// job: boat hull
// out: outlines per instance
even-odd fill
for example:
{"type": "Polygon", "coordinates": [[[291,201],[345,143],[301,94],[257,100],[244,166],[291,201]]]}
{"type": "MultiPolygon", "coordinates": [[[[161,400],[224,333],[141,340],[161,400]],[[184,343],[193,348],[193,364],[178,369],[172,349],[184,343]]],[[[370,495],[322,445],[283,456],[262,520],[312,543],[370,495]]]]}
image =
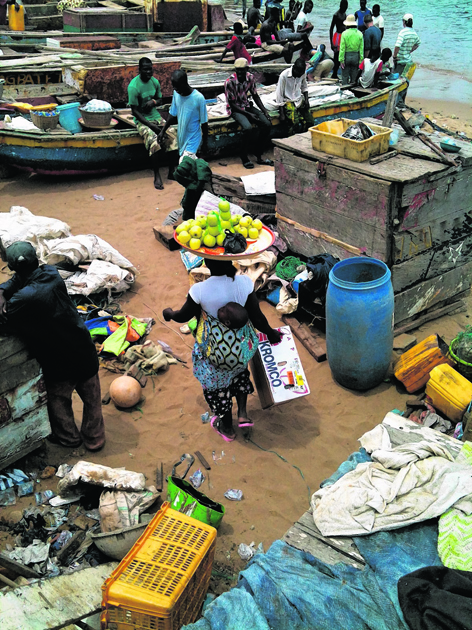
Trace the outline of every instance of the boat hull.
{"type": "MultiPolygon", "coordinates": [[[[74,136],[63,134],[31,133],[0,130],[0,163],[25,169],[41,174],[54,175],[90,174],[128,171],[150,168],[150,160],[141,138],[135,130],[100,132],[92,134],[78,134],[74,136]]],[[[379,116],[384,112],[389,94],[394,90],[401,92],[406,89],[407,83],[403,82],[378,91],[368,96],[325,104],[312,108],[313,125],[338,118],[356,119],[379,116]]],[[[240,153],[242,144],[247,140],[237,122],[231,118],[210,122],[208,140],[208,157],[240,153]]],[[[284,127],[278,124],[278,119],[273,117],[273,137],[284,137],[284,127]]],[[[171,153],[175,154],[176,146],[175,140],[162,156],[163,165],[172,160],[171,153]]]]}

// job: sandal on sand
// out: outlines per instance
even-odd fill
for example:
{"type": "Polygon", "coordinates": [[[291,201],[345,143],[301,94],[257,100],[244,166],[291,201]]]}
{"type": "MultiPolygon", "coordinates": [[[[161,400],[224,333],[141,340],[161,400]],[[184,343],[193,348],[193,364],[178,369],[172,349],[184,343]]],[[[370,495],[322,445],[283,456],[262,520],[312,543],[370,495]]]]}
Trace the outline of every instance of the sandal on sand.
{"type": "Polygon", "coordinates": [[[253,162],[249,161],[245,162],[243,162],[243,166],[247,169],[253,169],[254,167],[254,166],[253,162]]]}
{"type": "Polygon", "coordinates": [[[259,159],[261,160],[257,160],[257,164],[261,165],[274,166],[274,161],[270,159],[259,159]]]}
{"type": "Polygon", "coordinates": [[[245,419],[245,421],[238,424],[239,428],[244,428],[253,427],[254,425],[253,421],[248,418],[249,419],[245,419]]]}
{"type": "Polygon", "coordinates": [[[218,416],[213,416],[210,421],[210,423],[213,429],[227,442],[231,442],[235,440],[236,436],[231,437],[225,434],[219,430],[219,420],[218,416]]]}

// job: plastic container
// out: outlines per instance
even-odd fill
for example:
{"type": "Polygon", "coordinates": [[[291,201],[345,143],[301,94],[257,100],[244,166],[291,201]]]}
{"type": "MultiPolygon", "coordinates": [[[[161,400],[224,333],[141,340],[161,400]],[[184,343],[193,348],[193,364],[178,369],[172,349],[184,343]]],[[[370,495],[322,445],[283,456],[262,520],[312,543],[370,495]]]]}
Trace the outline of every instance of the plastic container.
{"type": "Polygon", "coordinates": [[[377,134],[366,140],[358,141],[347,138],[343,138],[342,135],[349,127],[356,123],[356,121],[342,118],[336,120],[324,122],[310,128],[313,149],[358,162],[362,162],[367,160],[373,156],[382,154],[388,151],[390,134],[392,133],[392,129],[383,127],[369,123],[369,127],[377,134]]]}
{"type": "Polygon", "coordinates": [[[59,122],[62,127],[74,134],[82,132],[82,128],[79,122],[79,118],[81,117],[79,110],[80,103],[76,102],[77,103],[72,103],[60,105],[56,108],[59,113],[59,122]]]}
{"type": "Polygon", "coordinates": [[[205,495],[197,490],[189,483],[176,476],[173,477],[169,476],[167,480],[168,482],[168,500],[172,508],[218,529],[225,512],[224,506],[211,500],[205,495]]]}
{"type": "Polygon", "coordinates": [[[326,337],[328,361],[334,378],[340,384],[350,389],[359,390],[366,390],[376,386],[384,380],[390,363],[393,344],[393,327],[394,301],[390,269],[381,261],[369,258],[359,257],[342,260],[330,270],[326,301],[326,337]]]}
{"type": "Polygon", "coordinates": [[[9,29],[15,31],[25,31],[25,17],[24,6],[19,5],[19,10],[17,11],[14,5],[10,5],[8,9],[8,15],[9,29]]]}
{"type": "Polygon", "coordinates": [[[304,271],[300,273],[293,279],[292,283],[292,287],[294,291],[298,294],[300,284],[308,279],[308,270],[304,270],[304,271]]]}
{"type": "Polygon", "coordinates": [[[406,390],[410,393],[416,392],[424,386],[428,380],[432,369],[441,364],[450,362],[447,356],[448,350],[447,344],[436,334],[434,334],[417,344],[401,356],[395,366],[394,373],[395,377],[404,384],[406,390]]]}
{"type": "Polygon", "coordinates": [[[140,630],[144,629],[165,630],[176,630],[194,621],[199,613],[209,585],[216,543],[216,529],[171,509],[168,503],[164,503],[143,534],[107,580],[102,587],[102,611],[100,619],[102,630],[140,630]]]}
{"type": "Polygon", "coordinates": [[[472,380],[472,364],[465,361],[456,354],[456,347],[459,340],[456,336],[452,341],[449,347],[449,358],[450,356],[452,366],[463,376],[469,380],[472,380]]]}
{"type": "Polygon", "coordinates": [[[436,367],[431,371],[429,380],[426,386],[426,394],[431,398],[433,406],[443,413],[452,421],[460,421],[463,415],[472,399],[472,383],[461,375],[449,365],[444,364],[436,367]]]}

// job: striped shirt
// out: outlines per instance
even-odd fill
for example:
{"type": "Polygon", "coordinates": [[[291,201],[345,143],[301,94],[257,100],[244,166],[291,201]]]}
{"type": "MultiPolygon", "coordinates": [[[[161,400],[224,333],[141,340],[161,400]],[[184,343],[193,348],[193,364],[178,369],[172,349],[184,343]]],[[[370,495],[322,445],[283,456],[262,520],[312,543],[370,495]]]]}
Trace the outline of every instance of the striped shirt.
{"type": "Polygon", "coordinates": [[[412,62],[411,52],[413,47],[420,44],[420,39],[415,31],[410,27],[405,27],[399,32],[395,46],[399,48],[396,62],[399,64],[404,64],[412,62]]]}
{"type": "Polygon", "coordinates": [[[231,105],[233,104],[243,110],[248,108],[253,104],[249,101],[248,94],[249,93],[253,96],[257,94],[256,85],[254,77],[251,73],[247,72],[244,82],[240,83],[235,72],[225,82],[225,94],[227,102],[227,110],[228,114],[231,114],[231,105]]]}

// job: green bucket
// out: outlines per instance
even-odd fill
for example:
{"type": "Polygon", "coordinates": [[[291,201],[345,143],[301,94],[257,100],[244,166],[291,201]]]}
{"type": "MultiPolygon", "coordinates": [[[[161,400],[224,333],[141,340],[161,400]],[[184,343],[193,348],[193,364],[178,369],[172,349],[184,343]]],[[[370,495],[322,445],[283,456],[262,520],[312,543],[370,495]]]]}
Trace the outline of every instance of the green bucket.
{"type": "Polygon", "coordinates": [[[224,506],[211,500],[205,495],[197,490],[188,482],[176,476],[169,476],[167,480],[168,484],[168,499],[171,508],[195,519],[217,528],[219,527],[225,512],[224,506]]]}

